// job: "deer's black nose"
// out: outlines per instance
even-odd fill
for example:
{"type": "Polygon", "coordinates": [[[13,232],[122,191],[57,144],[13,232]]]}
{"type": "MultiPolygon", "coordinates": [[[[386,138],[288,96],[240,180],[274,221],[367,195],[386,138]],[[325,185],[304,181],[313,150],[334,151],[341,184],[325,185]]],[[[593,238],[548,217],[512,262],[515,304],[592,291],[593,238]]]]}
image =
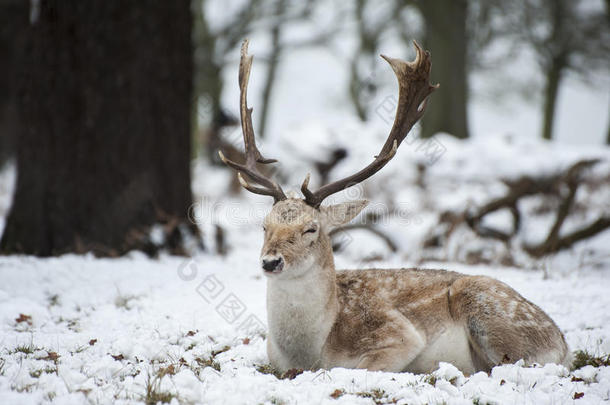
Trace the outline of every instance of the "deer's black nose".
{"type": "Polygon", "coordinates": [[[276,271],[280,271],[283,267],[283,261],[282,257],[278,257],[280,258],[270,260],[266,259],[262,259],[262,268],[266,271],[271,272],[276,271]]]}

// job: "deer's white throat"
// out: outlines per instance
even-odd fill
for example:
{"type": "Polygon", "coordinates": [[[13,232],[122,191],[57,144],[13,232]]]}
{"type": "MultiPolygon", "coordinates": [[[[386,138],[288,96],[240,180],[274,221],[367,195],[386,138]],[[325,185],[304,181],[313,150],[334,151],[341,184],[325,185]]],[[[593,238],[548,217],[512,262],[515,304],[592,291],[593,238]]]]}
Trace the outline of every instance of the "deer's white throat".
{"type": "Polygon", "coordinates": [[[301,272],[302,276],[294,279],[286,279],[270,277],[267,283],[267,311],[270,342],[281,356],[280,363],[298,364],[300,368],[306,369],[321,366],[320,361],[322,350],[335,320],[338,310],[338,305],[336,293],[334,268],[317,267],[313,267],[301,272]]]}

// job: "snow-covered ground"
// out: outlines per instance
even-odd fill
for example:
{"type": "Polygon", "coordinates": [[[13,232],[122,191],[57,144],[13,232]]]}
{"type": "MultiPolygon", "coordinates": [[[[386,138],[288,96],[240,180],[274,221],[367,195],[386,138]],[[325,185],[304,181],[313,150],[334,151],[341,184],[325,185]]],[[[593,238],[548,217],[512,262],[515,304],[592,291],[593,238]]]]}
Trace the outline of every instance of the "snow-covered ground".
{"type": "MultiPolygon", "coordinates": [[[[586,367],[572,372],[561,366],[525,367],[519,364],[498,366],[491,372],[465,376],[448,363],[429,375],[398,374],[341,369],[305,372],[290,379],[270,375],[265,347],[265,280],[257,265],[262,236],[259,224],[271,203],[264,197],[244,194],[228,195],[229,171],[196,163],[193,189],[197,200],[190,214],[202,225],[209,250],[188,259],[163,255],[154,261],[137,252],[116,260],[73,255],[44,259],[22,256],[0,257],[0,404],[58,403],[97,404],[156,402],[219,404],[373,404],[377,403],[428,404],[516,403],[537,404],[579,403],[596,404],[610,401],[610,367],[586,367]],[[215,224],[223,226],[229,251],[224,257],[213,253],[215,224]]],[[[338,268],[410,266],[421,263],[421,240],[434,225],[438,211],[469,205],[479,205],[504,191],[498,178],[552,172],[583,158],[604,158],[596,173],[608,174],[609,149],[565,146],[501,137],[478,138],[464,144],[442,136],[437,139],[446,150],[434,161],[415,143],[402,145],[396,158],[372,181],[337,198],[368,196],[374,208],[391,204],[402,212],[378,225],[398,244],[398,251],[392,254],[382,242],[364,231],[350,233],[344,241],[345,248],[335,256],[338,268]],[[427,166],[428,193],[423,196],[415,187],[417,160],[427,166]]],[[[565,252],[539,261],[521,260],[519,268],[488,264],[469,265],[457,262],[459,255],[449,255],[444,263],[424,262],[422,267],[451,269],[470,274],[485,274],[502,280],[548,312],[562,330],[572,350],[585,350],[597,356],[610,354],[610,263],[610,232],[606,232],[565,252]]],[[[337,177],[361,166],[382,144],[385,129],[348,124],[340,134],[322,126],[296,129],[281,144],[261,146],[266,155],[282,159],[282,178],[295,190],[307,171],[307,161],[333,144],[348,146],[351,154],[332,174],[337,177]],[[289,139],[301,139],[308,133],[308,144],[296,149],[289,139]]],[[[578,198],[590,208],[574,223],[608,211],[608,186],[581,192],[578,198]]],[[[0,217],[5,216],[14,173],[10,169],[0,174],[0,217]]],[[[544,218],[527,224],[519,238],[539,240],[550,223],[544,218]]]]}
{"type": "MultiPolygon", "coordinates": [[[[594,368],[590,366],[571,373],[561,366],[552,365],[536,368],[507,365],[494,368],[491,374],[481,373],[465,377],[451,365],[443,365],[432,375],[398,374],[341,369],[304,373],[293,379],[280,379],[256,370],[268,363],[264,335],[265,309],[265,281],[257,267],[256,246],[225,258],[204,254],[191,259],[168,257],[150,260],[138,254],[115,260],[73,256],[42,260],[26,257],[0,258],[0,347],[0,404],[57,402],[62,403],[134,403],[147,400],[147,387],[158,385],[157,391],[171,393],[179,403],[231,404],[336,403],[348,404],[397,403],[405,404],[528,403],[570,403],[577,393],[585,393],[578,403],[596,404],[610,400],[610,367],[594,368]]],[[[564,332],[571,348],[598,354],[610,353],[610,320],[607,270],[544,278],[541,272],[458,265],[442,265],[471,274],[487,274],[505,281],[549,313],[564,332]]]]}

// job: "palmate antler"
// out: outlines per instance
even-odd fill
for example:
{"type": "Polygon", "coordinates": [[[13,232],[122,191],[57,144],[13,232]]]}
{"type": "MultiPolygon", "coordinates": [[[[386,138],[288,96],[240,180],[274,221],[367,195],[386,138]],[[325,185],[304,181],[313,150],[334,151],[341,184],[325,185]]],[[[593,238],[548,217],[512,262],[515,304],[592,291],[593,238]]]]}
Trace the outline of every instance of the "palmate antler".
{"type": "MultiPolygon", "coordinates": [[[[398,80],[399,88],[398,104],[394,123],[387,139],[379,153],[369,165],[356,173],[334,182],[325,185],[314,192],[308,189],[310,177],[308,173],[301,187],[306,203],[315,208],[319,208],[323,200],[329,196],[361,182],[372,176],[387,164],[394,156],[398,147],[418,120],[423,116],[426,107],[427,97],[439,86],[429,84],[431,64],[429,51],[424,51],[415,40],[416,58],[414,62],[407,62],[382,55],[392,68],[398,80]]],[[[241,120],[246,153],[246,163],[242,165],[229,160],[219,151],[219,154],[224,163],[237,170],[240,183],[245,188],[254,193],[273,196],[276,202],[286,199],[281,187],[274,181],[261,174],[256,167],[256,163],[273,163],[277,160],[263,158],[256,146],[254,136],[251,119],[252,109],[248,109],[246,98],[248,81],[253,57],[247,55],[248,40],[245,40],[242,46],[239,75],[241,120]],[[260,186],[254,186],[248,183],[242,176],[242,172],[260,186]]]]}
{"type": "Polygon", "coordinates": [[[268,159],[264,158],[256,146],[251,116],[252,112],[252,108],[247,108],[247,89],[252,63],[253,57],[247,54],[249,41],[245,39],[242,45],[239,72],[240,100],[240,112],[242,131],[244,140],[246,161],[245,164],[239,164],[226,158],[221,151],[218,152],[220,158],[223,162],[237,171],[238,178],[242,186],[253,193],[272,196],[274,197],[275,202],[285,200],[286,196],[281,188],[277,183],[261,173],[257,168],[257,163],[266,164],[277,162],[277,159],[268,159]],[[260,185],[254,186],[248,183],[241,173],[245,174],[253,181],[260,185]]]}
{"type": "Polygon", "coordinates": [[[393,157],[401,143],[414,125],[424,114],[426,106],[427,98],[439,85],[430,85],[429,80],[431,66],[430,53],[422,49],[417,42],[413,41],[416,51],[416,59],[411,63],[381,55],[391,66],[398,80],[399,88],[398,104],[394,122],[388,137],[380,152],[370,164],[355,174],[325,185],[313,192],[308,189],[310,177],[309,173],[303,182],[301,189],[307,203],[317,209],[323,200],[333,194],[360,183],[373,175],[386,165],[393,157]]]}

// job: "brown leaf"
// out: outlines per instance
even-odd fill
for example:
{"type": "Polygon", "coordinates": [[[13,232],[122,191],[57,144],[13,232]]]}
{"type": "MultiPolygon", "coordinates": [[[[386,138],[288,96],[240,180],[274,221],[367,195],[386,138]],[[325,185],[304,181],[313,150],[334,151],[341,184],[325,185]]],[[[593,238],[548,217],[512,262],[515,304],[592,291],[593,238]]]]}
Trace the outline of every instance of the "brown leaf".
{"type": "Polygon", "coordinates": [[[160,369],[158,373],[159,376],[162,377],[166,375],[175,375],[176,371],[176,370],[173,364],[167,367],[163,368],[160,369]]]}
{"type": "Polygon", "coordinates": [[[60,356],[55,352],[47,352],[47,356],[40,358],[41,360],[54,361],[54,362],[58,360],[60,356]]]}
{"type": "Polygon", "coordinates": [[[584,396],[584,392],[575,392],[573,398],[574,399],[579,399],[583,397],[584,396]]]}
{"type": "Polygon", "coordinates": [[[197,333],[194,331],[188,331],[186,335],[186,336],[191,337],[195,335],[197,333]]]}
{"type": "Polygon", "coordinates": [[[91,346],[95,345],[95,344],[97,341],[97,339],[92,339],[89,341],[89,345],[91,346]]]}
{"type": "Polygon", "coordinates": [[[345,392],[343,389],[337,389],[331,393],[330,396],[331,398],[336,399],[342,396],[345,392]]]}
{"type": "Polygon", "coordinates": [[[244,345],[248,345],[250,343],[250,339],[247,337],[243,339],[242,342],[244,345]]]}
{"type": "Polygon", "coordinates": [[[571,382],[581,382],[585,381],[583,379],[579,377],[574,376],[571,378],[571,382]]]}
{"type": "Polygon", "coordinates": [[[501,386],[505,384],[506,382],[503,378],[500,382],[500,384],[501,386]]]}
{"type": "Polygon", "coordinates": [[[123,354],[120,354],[116,355],[111,355],[111,356],[115,361],[119,361],[124,360],[124,356],[123,354]]]}
{"type": "Polygon", "coordinates": [[[32,323],[32,318],[30,315],[26,315],[22,313],[20,313],[18,318],[14,319],[17,323],[21,323],[25,322],[29,324],[30,326],[32,323]]]}
{"type": "Polygon", "coordinates": [[[294,368],[287,370],[281,377],[282,379],[286,379],[293,380],[297,376],[303,373],[304,370],[303,369],[299,369],[294,368]]]}

